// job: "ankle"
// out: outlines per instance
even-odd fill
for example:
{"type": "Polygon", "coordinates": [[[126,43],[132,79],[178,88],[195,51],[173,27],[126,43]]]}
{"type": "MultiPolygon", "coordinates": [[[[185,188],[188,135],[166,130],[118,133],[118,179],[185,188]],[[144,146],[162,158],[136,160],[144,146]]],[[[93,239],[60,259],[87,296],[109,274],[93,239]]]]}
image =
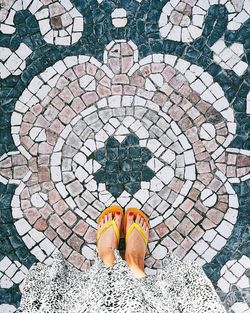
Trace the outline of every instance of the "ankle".
{"type": "Polygon", "coordinates": [[[144,272],[144,256],[142,259],[142,257],[132,253],[125,253],[125,258],[124,258],[128,265],[133,268],[138,269],[144,272]]]}

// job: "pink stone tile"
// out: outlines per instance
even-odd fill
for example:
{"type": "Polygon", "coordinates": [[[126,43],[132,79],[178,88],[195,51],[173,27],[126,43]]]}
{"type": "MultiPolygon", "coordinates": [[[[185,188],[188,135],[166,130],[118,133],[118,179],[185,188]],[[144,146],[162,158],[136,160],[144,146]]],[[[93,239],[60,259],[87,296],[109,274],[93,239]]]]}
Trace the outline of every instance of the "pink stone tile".
{"type": "Polygon", "coordinates": [[[222,220],[224,216],[225,215],[221,212],[217,210],[212,208],[213,209],[211,209],[207,212],[207,216],[214,224],[218,225],[222,220]]]}
{"type": "MultiPolygon", "coordinates": [[[[234,166],[227,166],[226,173],[227,171],[227,177],[236,177],[236,167],[234,166]]],[[[246,174],[249,170],[246,169],[246,174]]],[[[243,175],[245,174],[244,172],[243,175]]]]}
{"type": "Polygon", "coordinates": [[[141,77],[143,76],[138,75],[137,71],[133,76],[132,76],[130,81],[131,85],[133,85],[137,87],[144,87],[145,83],[145,78],[141,77]]]}
{"type": "Polygon", "coordinates": [[[150,229],[149,232],[149,241],[151,242],[157,240],[159,240],[159,236],[158,235],[154,229],[150,229]]]}
{"type": "Polygon", "coordinates": [[[133,57],[129,56],[130,57],[123,57],[121,60],[121,72],[123,73],[127,73],[133,65],[134,63],[133,57]]]}
{"type": "Polygon", "coordinates": [[[24,215],[25,217],[31,225],[33,225],[41,215],[36,208],[29,208],[25,210],[24,211],[24,215]]]}
{"type": "Polygon", "coordinates": [[[222,164],[218,163],[216,165],[219,170],[224,174],[226,174],[226,164],[222,164]]]}
{"type": "Polygon", "coordinates": [[[33,124],[35,122],[36,118],[35,114],[31,113],[33,112],[28,111],[28,112],[24,114],[23,118],[23,122],[27,122],[31,124],[33,124]]]}
{"type": "Polygon", "coordinates": [[[123,93],[123,86],[121,85],[112,85],[111,90],[111,94],[114,95],[122,95],[123,93]]]}
{"type": "Polygon", "coordinates": [[[69,86],[69,88],[71,92],[74,96],[74,97],[78,97],[79,96],[84,92],[80,86],[77,80],[73,81],[69,86]]]}
{"type": "Polygon", "coordinates": [[[86,93],[81,97],[83,101],[86,105],[87,106],[88,106],[94,103],[99,99],[96,93],[97,92],[89,92],[87,93],[86,93]]]}
{"type": "Polygon", "coordinates": [[[152,71],[152,73],[161,73],[165,67],[166,66],[165,63],[152,63],[151,67],[152,71]]]}
{"type": "Polygon", "coordinates": [[[181,243],[184,239],[181,235],[180,233],[175,230],[174,231],[170,233],[170,237],[178,244],[182,244],[181,243]]]}
{"type": "Polygon", "coordinates": [[[67,211],[62,217],[63,220],[67,225],[71,227],[72,226],[76,223],[77,219],[75,214],[71,211],[67,211]]]}
{"type": "Polygon", "coordinates": [[[46,130],[47,142],[49,144],[53,146],[56,144],[58,137],[58,135],[52,131],[51,130],[50,128],[46,130]]]}
{"type": "Polygon", "coordinates": [[[38,144],[34,144],[29,150],[29,153],[33,156],[37,156],[38,154],[38,144]]]}
{"type": "Polygon", "coordinates": [[[203,218],[200,214],[193,209],[192,209],[190,213],[189,211],[188,218],[195,224],[199,223],[203,218]]]}
{"type": "Polygon", "coordinates": [[[170,16],[170,22],[171,22],[175,25],[179,25],[183,17],[183,14],[179,12],[174,10],[174,12],[173,10],[170,16]]]}
{"type": "Polygon", "coordinates": [[[110,88],[106,87],[102,85],[98,85],[97,90],[97,94],[98,94],[100,98],[107,97],[111,95],[111,91],[110,88]]]}
{"type": "Polygon", "coordinates": [[[227,156],[227,164],[234,165],[236,164],[237,156],[236,154],[229,153],[227,156]]]}
{"type": "Polygon", "coordinates": [[[121,68],[120,59],[118,58],[109,58],[108,61],[108,65],[112,71],[113,73],[117,74],[121,73],[121,68]]]}
{"type": "MultiPolygon", "coordinates": [[[[59,216],[63,214],[68,208],[68,207],[67,203],[63,200],[60,200],[54,204],[53,207],[54,210],[59,216]]],[[[63,217],[62,219],[64,220],[63,217]]]]}
{"type": "Polygon", "coordinates": [[[193,120],[200,116],[200,112],[195,108],[194,107],[190,108],[187,112],[187,114],[192,118],[190,119],[194,119],[193,120]]]}
{"type": "Polygon", "coordinates": [[[84,64],[81,64],[77,65],[73,67],[74,71],[76,74],[78,78],[79,78],[86,74],[86,65],[84,64]]]}
{"type": "Polygon", "coordinates": [[[63,222],[60,217],[56,214],[54,214],[49,218],[48,222],[51,227],[55,229],[61,225],[63,224],[63,222]]]}
{"type": "Polygon", "coordinates": [[[71,248],[64,242],[60,249],[60,250],[65,258],[67,259],[71,252],[72,252],[72,248],[71,248]]]}
{"type": "MultiPolygon", "coordinates": [[[[223,202],[218,201],[215,206],[215,208],[216,208],[223,212],[224,213],[226,213],[228,209],[228,204],[223,202]]],[[[220,200],[220,196],[219,195],[218,200],[220,200]]]]}
{"type": "Polygon", "coordinates": [[[32,147],[33,143],[33,140],[28,136],[23,136],[25,137],[21,137],[20,140],[22,145],[28,150],[32,147]]]}
{"type": "Polygon", "coordinates": [[[69,69],[63,74],[68,80],[73,81],[77,79],[77,77],[72,69],[69,69]]]}
{"type": "Polygon", "coordinates": [[[21,136],[26,135],[30,132],[29,131],[33,126],[33,125],[28,123],[22,122],[20,130],[20,134],[21,136]]]}
{"type": "Polygon", "coordinates": [[[163,245],[170,251],[173,251],[177,246],[176,242],[172,240],[169,236],[168,236],[164,238],[161,243],[163,245]]]}
{"type": "Polygon", "coordinates": [[[81,268],[81,272],[82,271],[89,269],[91,266],[91,262],[88,260],[84,260],[86,261],[82,264],[81,268]]]}
{"type": "Polygon", "coordinates": [[[74,265],[75,267],[79,269],[82,265],[85,260],[85,258],[79,253],[75,251],[73,251],[70,256],[69,255],[68,261],[74,265]]]}
{"type": "Polygon", "coordinates": [[[187,217],[182,220],[182,221],[177,227],[178,232],[180,232],[185,238],[188,235],[195,226],[187,217]]]}
{"type": "Polygon", "coordinates": [[[181,221],[184,217],[186,215],[184,211],[179,208],[175,209],[175,210],[173,214],[174,214],[174,215],[177,219],[177,220],[181,221]]]}
{"type": "Polygon", "coordinates": [[[241,167],[250,167],[250,157],[243,155],[238,155],[237,158],[237,165],[241,167]]]}
{"type": "Polygon", "coordinates": [[[210,164],[211,163],[207,162],[203,161],[205,162],[197,162],[196,164],[197,172],[200,173],[210,173],[211,171],[210,164]]]}
{"type": "Polygon", "coordinates": [[[206,230],[208,230],[214,228],[216,226],[210,219],[206,218],[205,218],[201,225],[202,225],[202,227],[206,230]]]}
{"type": "Polygon", "coordinates": [[[184,184],[184,182],[180,179],[174,177],[171,181],[168,186],[173,190],[176,192],[180,192],[180,191],[184,184]]]}
{"type": "Polygon", "coordinates": [[[100,81],[106,74],[100,69],[98,69],[96,74],[95,77],[97,81],[100,81]]]}
{"type": "MultiPolygon", "coordinates": [[[[154,102],[159,105],[161,105],[165,104],[168,98],[164,93],[160,92],[156,92],[152,99],[153,101],[154,102]]],[[[150,97],[149,99],[151,99],[150,97]]]]}
{"type": "Polygon", "coordinates": [[[180,222],[176,219],[178,218],[175,218],[172,214],[170,217],[165,220],[165,224],[167,225],[170,230],[173,230],[180,222]]]}
{"type": "Polygon", "coordinates": [[[84,243],[84,240],[80,239],[77,235],[73,234],[67,241],[68,245],[74,249],[72,250],[75,250],[79,252],[81,251],[81,248],[84,243]]]}
{"type": "Polygon", "coordinates": [[[59,94],[60,90],[57,88],[52,88],[48,95],[49,95],[50,98],[51,96],[52,100],[54,98],[59,94]]]}
{"type": "Polygon", "coordinates": [[[47,165],[47,166],[49,165],[49,161],[50,159],[49,155],[39,155],[37,161],[38,161],[38,165],[47,165]]]}
{"type": "Polygon", "coordinates": [[[111,79],[106,76],[104,77],[100,80],[100,84],[101,84],[106,87],[111,88],[111,79]]]}
{"type": "Polygon", "coordinates": [[[36,126],[38,126],[44,128],[48,128],[50,124],[41,114],[40,117],[39,115],[35,123],[33,124],[36,126]]]}
{"type": "Polygon", "coordinates": [[[187,213],[190,212],[190,211],[193,207],[194,206],[194,202],[193,201],[189,199],[185,199],[184,201],[180,206],[180,207],[183,211],[187,213]]]}
{"type": "Polygon", "coordinates": [[[60,111],[62,110],[62,109],[65,105],[65,104],[57,95],[51,102],[53,105],[54,106],[60,111]]]}
{"type": "Polygon", "coordinates": [[[140,69],[141,74],[145,77],[149,76],[152,72],[151,69],[151,65],[149,64],[148,64],[141,66],[140,69]]]}
{"type": "Polygon", "coordinates": [[[127,85],[125,85],[124,88],[124,95],[134,95],[136,91],[136,87],[127,85]]]}
{"type": "Polygon", "coordinates": [[[51,240],[52,240],[57,237],[57,233],[50,227],[48,227],[45,231],[44,233],[47,238],[51,240]]]}
{"type": "Polygon", "coordinates": [[[67,79],[63,76],[61,76],[58,81],[56,85],[57,88],[61,90],[70,83],[68,79],[67,79]]]}
{"type": "Polygon", "coordinates": [[[184,83],[180,89],[179,88],[179,93],[184,96],[187,97],[192,93],[192,89],[190,87],[188,83],[184,83]]]}
{"type": "Polygon", "coordinates": [[[204,232],[201,227],[198,226],[197,225],[191,233],[190,236],[195,242],[197,241],[203,236],[204,232]]]}
{"type": "Polygon", "coordinates": [[[243,168],[238,168],[237,171],[237,175],[235,172],[235,176],[232,177],[238,176],[236,177],[241,177],[246,175],[249,174],[250,170],[250,167],[245,167],[243,168]]]}
{"type": "Polygon", "coordinates": [[[97,68],[96,65],[89,63],[87,63],[86,66],[86,70],[87,74],[94,76],[95,76],[96,72],[97,72],[97,68]]]}
{"type": "Polygon", "coordinates": [[[182,99],[181,95],[177,94],[178,93],[173,92],[170,97],[170,100],[175,104],[179,104],[182,100],[182,99]]]}
{"type": "MultiPolygon", "coordinates": [[[[60,237],[64,240],[68,238],[71,234],[72,233],[71,229],[64,224],[61,224],[56,230],[60,237]]],[[[54,228],[56,227],[51,226],[54,228]]]]}
{"type": "Polygon", "coordinates": [[[198,200],[197,202],[196,200],[195,207],[199,212],[204,213],[208,213],[206,212],[210,209],[209,208],[205,206],[198,200]]]}
{"type": "Polygon", "coordinates": [[[189,96],[188,99],[191,103],[195,104],[200,101],[200,97],[196,92],[192,92],[189,96]]]}
{"type": "Polygon", "coordinates": [[[121,43],[121,55],[124,56],[132,56],[134,53],[133,49],[131,47],[128,43],[121,43]]]}
{"type": "Polygon", "coordinates": [[[118,74],[120,75],[115,75],[112,79],[112,83],[115,84],[129,84],[129,80],[127,75],[123,74],[118,74]]]}
{"type": "Polygon", "coordinates": [[[38,184],[38,177],[37,173],[33,173],[30,177],[27,183],[27,186],[32,186],[38,184]]]}
{"type": "Polygon", "coordinates": [[[202,159],[202,161],[208,158],[210,158],[210,157],[209,153],[205,152],[200,153],[196,154],[195,153],[195,157],[197,161],[201,161],[202,159]]]}
{"type": "Polygon", "coordinates": [[[181,244],[181,246],[185,251],[189,251],[191,249],[195,242],[191,239],[188,237],[186,237],[181,244]]]}
{"type": "Polygon", "coordinates": [[[43,208],[40,209],[39,212],[44,219],[46,219],[54,212],[50,205],[46,203],[43,208]]]}
{"type": "Polygon", "coordinates": [[[51,177],[50,179],[50,171],[48,167],[46,166],[40,166],[38,170],[38,178],[40,183],[45,182],[46,182],[50,181],[51,177]]]}
{"type": "Polygon", "coordinates": [[[30,111],[36,115],[37,116],[42,112],[43,108],[40,104],[38,104],[34,105],[34,106],[30,108],[30,111]]]}
{"type": "Polygon", "coordinates": [[[208,103],[203,100],[201,100],[196,104],[196,107],[201,113],[205,114],[207,110],[211,107],[211,104],[208,103]]]}
{"type": "Polygon", "coordinates": [[[57,16],[63,14],[65,11],[64,7],[61,4],[57,3],[53,3],[49,5],[49,7],[50,17],[57,16]]]}
{"type": "MultiPolygon", "coordinates": [[[[25,165],[27,164],[27,160],[23,155],[17,154],[15,154],[11,156],[12,161],[12,165],[14,166],[21,165],[25,165]]],[[[9,158],[6,164],[10,164],[11,166],[11,161],[9,158]]],[[[10,167],[8,166],[3,166],[4,164],[4,162],[1,162],[1,166],[4,167],[10,167]]]]}
{"type": "Polygon", "coordinates": [[[202,115],[201,115],[197,117],[194,121],[195,124],[199,127],[204,123],[206,122],[206,118],[202,115]]]}
{"type": "Polygon", "coordinates": [[[71,92],[69,88],[68,87],[64,87],[60,94],[59,95],[59,96],[65,103],[70,104],[74,97],[71,92]]]}
{"type": "Polygon", "coordinates": [[[59,112],[54,106],[50,105],[49,105],[44,113],[44,117],[49,121],[51,122],[52,121],[55,119],[59,112]]]}
{"type": "Polygon", "coordinates": [[[88,227],[88,224],[82,220],[80,220],[73,229],[73,231],[79,235],[81,238],[84,235],[88,227]]]}
{"type": "Polygon", "coordinates": [[[39,144],[38,152],[42,154],[48,154],[52,153],[53,149],[53,147],[47,143],[45,142],[43,142],[39,144]]]}
{"type": "Polygon", "coordinates": [[[84,236],[84,240],[88,243],[95,243],[96,241],[96,237],[97,231],[92,227],[90,225],[87,231],[84,236]]]}
{"type": "Polygon", "coordinates": [[[201,153],[205,151],[205,148],[202,142],[200,141],[198,141],[193,144],[193,149],[195,153],[195,155],[201,153]]]}
{"type": "Polygon", "coordinates": [[[172,67],[168,65],[167,65],[165,69],[163,70],[162,74],[166,81],[168,82],[175,76],[176,72],[176,70],[172,67]]]}
{"type": "Polygon", "coordinates": [[[61,247],[63,243],[63,242],[59,237],[58,235],[54,240],[53,243],[57,248],[61,247]]]}
{"type": "Polygon", "coordinates": [[[155,230],[159,236],[160,237],[162,238],[163,237],[170,232],[169,231],[169,230],[166,224],[164,223],[162,223],[158,225],[155,229],[155,230]]]}
{"type": "Polygon", "coordinates": [[[64,107],[62,111],[59,114],[59,118],[63,123],[67,125],[75,116],[76,114],[69,106],[65,106],[67,107],[64,107]]]}
{"type": "Polygon", "coordinates": [[[198,132],[196,127],[193,127],[191,128],[186,131],[186,135],[191,143],[197,142],[199,139],[198,132]]]}
{"type": "Polygon", "coordinates": [[[179,121],[183,116],[184,115],[184,111],[179,107],[176,105],[172,105],[174,106],[171,106],[168,112],[168,113],[175,121],[179,121]]]}
{"type": "Polygon", "coordinates": [[[83,101],[82,101],[80,97],[78,97],[74,99],[71,105],[71,108],[77,113],[79,113],[83,111],[86,107],[86,106],[83,101]]]}
{"type": "Polygon", "coordinates": [[[22,198],[20,199],[30,199],[30,195],[29,191],[27,187],[25,187],[21,193],[20,197],[22,198]]]}
{"type": "Polygon", "coordinates": [[[63,131],[65,127],[59,120],[60,119],[56,119],[55,122],[54,120],[50,127],[50,131],[51,130],[57,134],[59,134],[63,131]]]}
{"type": "Polygon", "coordinates": [[[185,257],[186,253],[186,251],[181,247],[183,246],[179,246],[175,249],[174,253],[179,259],[183,259],[185,257]]]}
{"type": "Polygon", "coordinates": [[[52,189],[54,190],[49,191],[48,198],[49,196],[49,203],[52,205],[61,199],[61,197],[57,190],[56,189],[52,189]]]}
{"type": "Polygon", "coordinates": [[[44,231],[48,226],[45,219],[41,218],[39,218],[36,222],[34,226],[35,229],[39,231],[44,231]]]}

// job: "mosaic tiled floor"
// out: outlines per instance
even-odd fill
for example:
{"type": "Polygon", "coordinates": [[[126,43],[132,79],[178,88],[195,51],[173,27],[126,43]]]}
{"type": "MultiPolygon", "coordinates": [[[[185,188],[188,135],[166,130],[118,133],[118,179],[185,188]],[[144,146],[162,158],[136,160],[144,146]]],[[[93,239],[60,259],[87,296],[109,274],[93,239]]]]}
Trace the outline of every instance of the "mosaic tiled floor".
{"type": "Polygon", "coordinates": [[[37,261],[51,263],[55,249],[59,249],[67,260],[81,270],[93,264],[93,253],[95,249],[96,221],[102,209],[115,202],[125,208],[138,207],[150,217],[151,228],[148,254],[145,261],[147,275],[154,274],[169,250],[185,260],[193,260],[202,265],[229,313],[250,313],[250,248],[249,243],[250,183],[250,75],[248,66],[250,54],[250,0],[97,0],[0,0],[0,154],[0,237],[0,313],[14,312],[20,301],[23,281],[30,266],[37,261]]]}

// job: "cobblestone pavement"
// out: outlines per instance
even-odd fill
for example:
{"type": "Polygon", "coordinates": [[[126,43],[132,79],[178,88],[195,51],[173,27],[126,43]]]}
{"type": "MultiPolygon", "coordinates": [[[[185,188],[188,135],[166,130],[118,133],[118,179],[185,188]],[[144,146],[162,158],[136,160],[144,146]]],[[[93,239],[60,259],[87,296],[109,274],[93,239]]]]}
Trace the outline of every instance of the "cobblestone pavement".
{"type": "MultiPolygon", "coordinates": [[[[0,237],[0,313],[14,312],[19,303],[24,279],[30,266],[37,261],[51,263],[55,249],[59,249],[67,260],[79,269],[85,269],[93,264],[97,218],[106,206],[117,203],[124,208],[139,207],[150,219],[149,251],[146,257],[146,271],[148,275],[154,274],[169,250],[184,260],[193,260],[201,265],[213,283],[228,312],[233,313],[250,312],[250,248],[249,241],[250,183],[250,94],[249,90],[250,76],[248,65],[250,54],[250,0],[244,0],[117,0],[71,0],[0,0],[0,198],[0,237]]],[[[121,250],[125,246],[122,237],[121,250]]]]}

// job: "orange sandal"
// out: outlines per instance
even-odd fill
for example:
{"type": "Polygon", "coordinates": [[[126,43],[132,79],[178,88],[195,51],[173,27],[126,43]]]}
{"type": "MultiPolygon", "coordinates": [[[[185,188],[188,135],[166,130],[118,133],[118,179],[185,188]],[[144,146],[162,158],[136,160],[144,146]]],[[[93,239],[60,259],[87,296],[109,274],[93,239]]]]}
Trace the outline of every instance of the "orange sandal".
{"type": "MultiPolygon", "coordinates": [[[[112,220],[106,223],[104,227],[100,230],[98,230],[97,235],[97,241],[105,230],[109,228],[111,226],[113,227],[118,241],[119,243],[120,237],[120,233],[116,223],[114,219],[112,219],[112,220]]],[[[116,205],[114,205],[105,209],[98,218],[97,222],[99,225],[103,217],[107,214],[111,212],[113,217],[115,214],[115,212],[120,211],[123,219],[123,210],[120,206],[116,205]]]]}
{"type": "Polygon", "coordinates": [[[127,214],[128,216],[129,212],[133,212],[135,216],[136,215],[139,214],[145,221],[149,229],[150,227],[150,226],[148,218],[142,211],[136,208],[130,208],[125,212],[124,223],[123,225],[124,227],[125,242],[127,243],[129,237],[133,229],[136,228],[137,230],[141,235],[147,247],[148,241],[148,240],[145,235],[143,230],[140,225],[136,224],[135,222],[131,224],[126,234],[127,218],[127,214]]]}

